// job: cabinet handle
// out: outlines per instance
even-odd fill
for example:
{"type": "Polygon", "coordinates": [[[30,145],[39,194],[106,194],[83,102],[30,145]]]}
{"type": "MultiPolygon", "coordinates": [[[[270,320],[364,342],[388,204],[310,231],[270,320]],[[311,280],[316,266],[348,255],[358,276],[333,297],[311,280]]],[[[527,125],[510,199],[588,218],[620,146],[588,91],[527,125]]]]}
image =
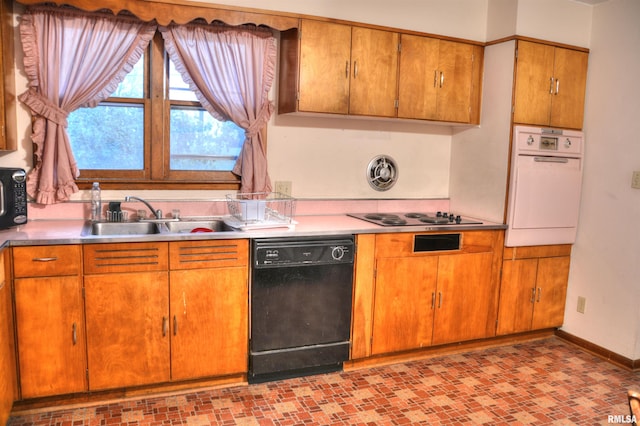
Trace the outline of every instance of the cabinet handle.
{"type": "Polygon", "coordinates": [[[530,302],[533,303],[535,303],[536,289],[534,286],[532,289],[531,299],[530,302]]]}
{"type": "Polygon", "coordinates": [[[438,309],[440,309],[442,305],[442,292],[438,292],[439,296],[438,307],[438,309]]]}
{"type": "Polygon", "coordinates": [[[440,74],[440,88],[442,88],[444,83],[444,72],[441,71],[440,74]]]}
{"type": "Polygon", "coordinates": [[[558,95],[559,91],[559,86],[560,82],[559,79],[556,79],[556,84],[555,95],[558,95]]]}
{"type": "Polygon", "coordinates": [[[75,322],[72,325],[72,339],[73,345],[76,345],[77,343],[77,326],[75,322]]]}
{"type": "Polygon", "coordinates": [[[539,286],[538,289],[537,301],[539,304],[541,297],[541,289],[539,286]]]}
{"type": "Polygon", "coordinates": [[[162,332],[162,336],[165,337],[167,334],[168,321],[167,317],[163,316],[162,332]]]}
{"type": "Polygon", "coordinates": [[[432,292],[432,310],[435,309],[436,297],[436,296],[435,292],[432,292]]]}
{"type": "Polygon", "coordinates": [[[554,87],[554,79],[552,76],[550,79],[550,87],[549,92],[550,94],[554,94],[553,85],[554,87]]]}
{"type": "Polygon", "coordinates": [[[435,70],[434,73],[434,80],[433,87],[436,88],[437,88],[438,72],[438,70],[435,70]]]}
{"type": "Polygon", "coordinates": [[[59,259],[56,257],[44,257],[40,258],[33,258],[32,261],[37,262],[51,262],[56,261],[59,259]]]}
{"type": "Polygon", "coordinates": [[[357,62],[358,61],[354,61],[354,79],[357,78],[358,71],[357,62]]]}
{"type": "Polygon", "coordinates": [[[178,325],[176,315],[174,315],[173,320],[173,335],[175,336],[177,335],[177,331],[178,325]]]}
{"type": "Polygon", "coordinates": [[[345,78],[348,78],[349,76],[349,62],[347,59],[345,66],[345,78]]]}

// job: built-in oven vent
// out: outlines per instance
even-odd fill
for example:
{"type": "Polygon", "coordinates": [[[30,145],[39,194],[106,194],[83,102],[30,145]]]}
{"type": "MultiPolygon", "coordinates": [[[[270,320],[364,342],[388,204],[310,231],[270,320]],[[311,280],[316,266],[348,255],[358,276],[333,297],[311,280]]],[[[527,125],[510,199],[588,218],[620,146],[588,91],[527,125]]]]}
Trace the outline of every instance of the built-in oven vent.
{"type": "Polygon", "coordinates": [[[371,187],[378,191],[385,191],[390,189],[396,183],[398,176],[398,168],[395,161],[391,157],[384,155],[379,155],[371,160],[367,168],[367,178],[371,187]]]}

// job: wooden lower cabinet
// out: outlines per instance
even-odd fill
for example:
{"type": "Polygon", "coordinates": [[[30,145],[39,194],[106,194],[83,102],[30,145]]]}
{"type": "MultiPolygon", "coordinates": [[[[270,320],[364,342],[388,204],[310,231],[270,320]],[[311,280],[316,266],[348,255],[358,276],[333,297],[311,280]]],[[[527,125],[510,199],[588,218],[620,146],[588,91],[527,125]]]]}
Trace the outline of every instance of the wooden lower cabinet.
{"type": "Polygon", "coordinates": [[[562,326],[563,321],[570,263],[571,245],[521,247],[505,249],[500,297],[500,307],[498,317],[497,335],[501,335],[562,326]]]}
{"type": "Polygon", "coordinates": [[[85,245],[85,285],[89,390],[98,390],[128,387],[245,373],[247,369],[248,331],[248,240],[209,240],[154,243],[85,245]]]}
{"type": "Polygon", "coordinates": [[[248,314],[248,302],[247,271],[246,267],[171,271],[171,285],[170,298],[172,331],[171,340],[171,379],[176,380],[225,375],[247,372],[248,314]]]}
{"type": "Polygon", "coordinates": [[[16,333],[20,390],[23,399],[62,394],[82,392],[87,391],[87,370],[81,270],[80,251],[79,246],[61,246],[13,247],[16,333]]]}
{"type": "Polygon", "coordinates": [[[497,272],[492,266],[493,252],[472,253],[438,256],[438,277],[437,294],[435,302],[436,312],[434,319],[434,333],[432,343],[433,345],[490,337],[495,335],[495,321],[497,310],[497,302],[498,289],[497,282],[494,278],[497,272]]]}
{"type": "MultiPolygon", "coordinates": [[[[503,237],[503,231],[469,231],[460,233],[460,249],[449,251],[414,252],[414,234],[409,233],[376,235],[375,244],[375,275],[371,290],[373,294],[371,316],[371,350],[367,351],[360,342],[352,351],[355,356],[379,355],[448,343],[490,337],[495,335],[495,326],[499,283],[498,279],[503,237]]],[[[354,312],[354,339],[358,342],[366,341],[360,334],[366,331],[366,316],[359,312],[354,312]]],[[[363,294],[368,285],[356,278],[355,301],[364,300],[363,294]]]]}
{"type": "Polygon", "coordinates": [[[16,363],[15,364],[14,327],[11,291],[11,279],[10,270],[5,269],[10,262],[5,261],[11,249],[5,249],[0,251],[0,357],[0,425],[6,424],[14,402],[17,398],[16,363]]]}
{"type": "Polygon", "coordinates": [[[432,341],[434,308],[433,301],[435,295],[437,282],[438,256],[418,258],[388,258],[378,259],[376,263],[377,269],[375,296],[376,301],[373,316],[374,322],[372,344],[372,354],[378,354],[396,352],[430,345],[432,341]]]}
{"type": "Polygon", "coordinates": [[[183,241],[170,243],[170,306],[172,333],[171,338],[171,380],[178,380],[246,373],[248,366],[248,240],[209,240],[205,241],[183,241]]]}
{"type": "Polygon", "coordinates": [[[94,390],[135,386],[169,381],[170,377],[168,275],[166,271],[119,273],[85,276],[88,369],[89,371],[89,389],[94,390]]]}

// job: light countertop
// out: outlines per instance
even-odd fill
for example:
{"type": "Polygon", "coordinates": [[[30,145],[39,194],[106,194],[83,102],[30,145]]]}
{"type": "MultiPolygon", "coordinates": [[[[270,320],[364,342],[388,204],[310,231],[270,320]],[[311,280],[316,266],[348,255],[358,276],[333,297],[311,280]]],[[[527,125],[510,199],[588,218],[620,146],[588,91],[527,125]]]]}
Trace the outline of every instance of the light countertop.
{"type": "Polygon", "coordinates": [[[218,239],[251,238],[321,236],[345,234],[357,234],[403,232],[431,232],[456,230],[460,231],[482,229],[506,229],[506,225],[490,222],[485,222],[480,225],[435,225],[413,226],[381,226],[348,216],[344,214],[332,214],[328,215],[304,215],[295,217],[296,225],[291,229],[285,228],[258,229],[243,231],[234,231],[199,233],[165,233],[146,235],[115,235],[101,236],[83,235],[83,229],[87,221],[78,219],[73,220],[55,219],[50,220],[42,219],[30,221],[26,224],[6,230],[0,231],[0,245],[8,246],[63,244],[79,244],[129,242],[169,241],[218,239]]]}

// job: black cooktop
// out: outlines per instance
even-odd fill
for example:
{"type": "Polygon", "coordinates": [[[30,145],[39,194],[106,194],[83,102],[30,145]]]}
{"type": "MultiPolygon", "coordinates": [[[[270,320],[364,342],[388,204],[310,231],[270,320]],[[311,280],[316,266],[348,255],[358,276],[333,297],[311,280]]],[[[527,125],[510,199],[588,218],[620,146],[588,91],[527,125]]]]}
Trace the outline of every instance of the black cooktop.
{"type": "Polygon", "coordinates": [[[459,225],[482,224],[480,220],[462,216],[452,213],[451,212],[440,212],[419,213],[415,212],[403,213],[363,213],[347,214],[349,216],[370,222],[382,226],[403,226],[436,225],[459,225]]]}

